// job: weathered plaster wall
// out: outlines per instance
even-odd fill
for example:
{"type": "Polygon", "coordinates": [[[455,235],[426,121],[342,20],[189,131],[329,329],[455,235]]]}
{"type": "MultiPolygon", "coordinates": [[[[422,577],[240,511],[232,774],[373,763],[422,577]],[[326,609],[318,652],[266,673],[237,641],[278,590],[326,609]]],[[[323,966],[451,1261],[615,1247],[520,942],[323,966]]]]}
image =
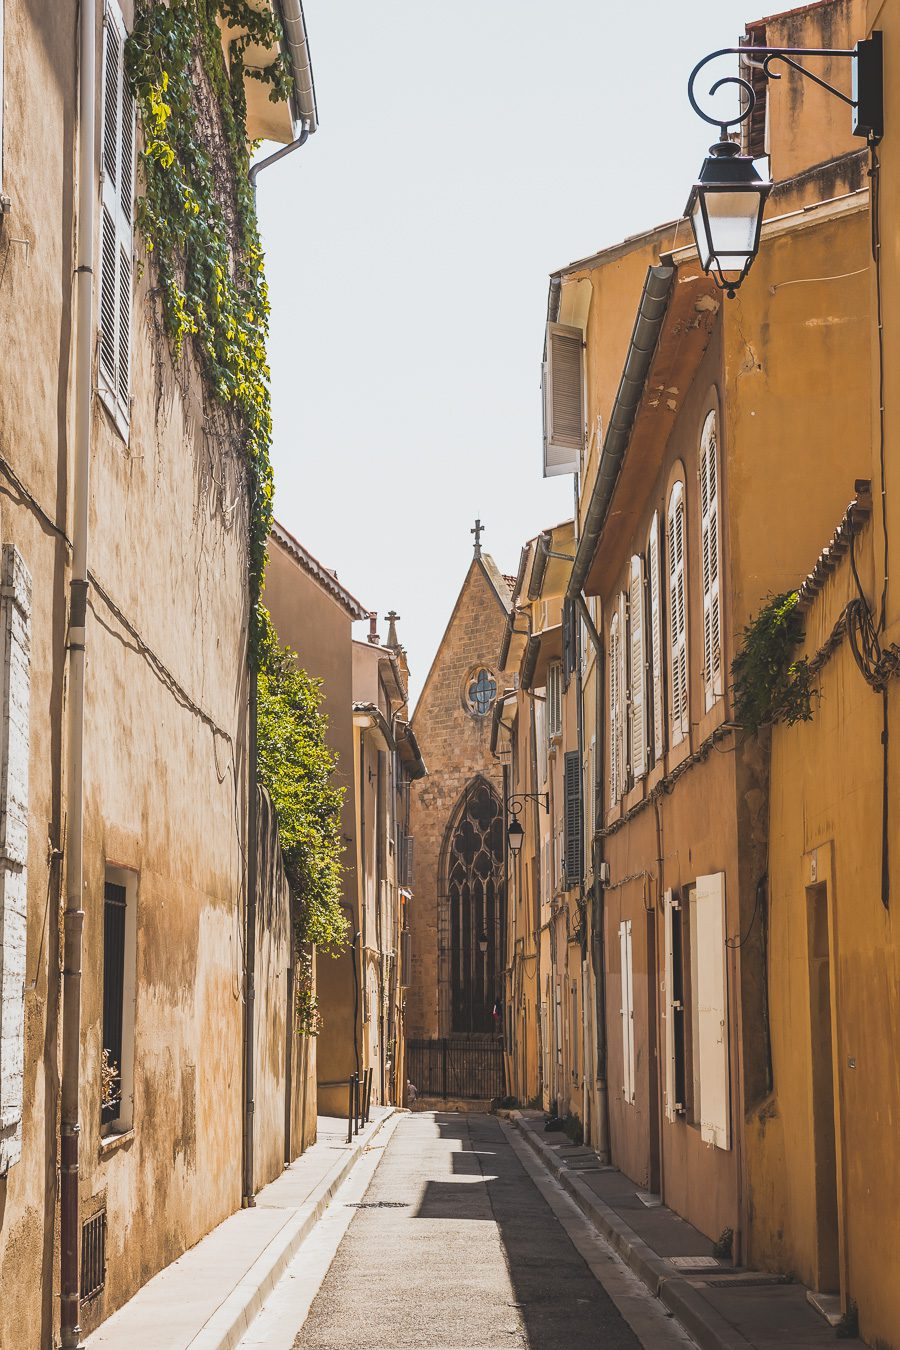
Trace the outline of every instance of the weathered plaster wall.
{"type": "MultiPolygon", "coordinates": [[[[206,433],[197,380],[187,357],[174,379],[166,348],[151,326],[151,268],[136,288],[132,340],[134,402],[127,444],[95,401],[90,507],[92,584],[87,629],[85,907],[82,1063],[81,1208],[85,1219],[105,1204],[108,1216],[106,1290],[82,1315],[88,1329],[240,1204],[242,955],[247,609],[245,472],[238,452],[206,433]],[[104,874],[108,864],[133,870],[137,878],[134,1131],[115,1141],[101,1142],[99,1116],[104,874]]],[[[34,578],[23,1158],[0,1183],[0,1284],[19,1293],[0,1302],[0,1344],[48,1345],[57,1319],[56,1213],[60,868],[51,848],[63,847],[65,618],[71,478],[72,160],[75,144],[76,4],[7,0],[6,61],[3,182],[14,208],[0,230],[0,312],[7,377],[0,381],[0,454],[4,462],[0,538],[17,544],[34,578]]]]}

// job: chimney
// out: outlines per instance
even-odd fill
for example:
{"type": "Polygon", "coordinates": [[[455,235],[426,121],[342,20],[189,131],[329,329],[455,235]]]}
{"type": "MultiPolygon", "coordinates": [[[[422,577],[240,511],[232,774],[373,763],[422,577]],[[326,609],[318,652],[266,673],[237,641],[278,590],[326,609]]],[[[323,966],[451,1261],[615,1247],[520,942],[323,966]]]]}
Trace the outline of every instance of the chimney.
{"type": "Polygon", "coordinates": [[[369,618],[370,630],[368,636],[368,642],[373,645],[380,645],[380,638],[377,629],[378,617],[377,612],[369,612],[369,618]]]}

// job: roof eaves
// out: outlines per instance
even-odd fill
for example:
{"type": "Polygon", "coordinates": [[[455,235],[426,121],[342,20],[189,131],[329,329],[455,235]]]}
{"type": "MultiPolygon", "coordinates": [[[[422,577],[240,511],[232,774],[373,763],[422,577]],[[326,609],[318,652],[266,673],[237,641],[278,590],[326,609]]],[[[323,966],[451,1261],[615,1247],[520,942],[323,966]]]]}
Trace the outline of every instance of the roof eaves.
{"type": "Polygon", "coordinates": [[[338,578],[306,549],[282,526],[277,522],[272,522],[271,535],[318,584],[340,603],[353,620],[366,619],[370,612],[339,582],[338,578]]]}

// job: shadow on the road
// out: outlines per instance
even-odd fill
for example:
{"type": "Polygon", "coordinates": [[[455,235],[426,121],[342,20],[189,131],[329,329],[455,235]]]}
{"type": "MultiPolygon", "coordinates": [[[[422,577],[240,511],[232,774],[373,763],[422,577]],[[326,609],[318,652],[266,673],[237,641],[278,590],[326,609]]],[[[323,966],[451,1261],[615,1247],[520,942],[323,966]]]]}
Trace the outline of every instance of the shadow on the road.
{"type": "Polygon", "coordinates": [[[517,1310],[524,1325],[529,1350],[590,1350],[642,1350],[638,1341],[592,1273],[510,1147],[495,1117],[468,1115],[462,1118],[435,1117],[442,1138],[460,1139],[464,1148],[452,1155],[453,1174],[462,1177],[482,1175],[484,1181],[428,1181],[415,1218],[495,1221],[504,1247],[517,1310]]]}
{"type": "Polygon", "coordinates": [[[426,1184],[414,1217],[426,1219],[492,1221],[493,1215],[484,1183],[480,1181],[472,1182],[450,1182],[429,1180],[426,1184]]]}

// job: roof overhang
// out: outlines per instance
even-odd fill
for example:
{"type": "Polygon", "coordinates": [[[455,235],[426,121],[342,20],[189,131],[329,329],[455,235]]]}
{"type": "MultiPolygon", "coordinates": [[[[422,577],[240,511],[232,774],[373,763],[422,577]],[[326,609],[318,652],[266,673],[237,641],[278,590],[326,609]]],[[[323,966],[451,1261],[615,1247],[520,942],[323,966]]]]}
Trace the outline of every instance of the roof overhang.
{"type": "Polygon", "coordinates": [[[363,731],[371,731],[376,745],[381,750],[392,753],[397,747],[389,725],[383,713],[375,704],[353,702],[353,725],[363,731]]]}
{"type": "Polygon", "coordinates": [[[395,736],[398,754],[402,763],[407,770],[409,779],[416,780],[426,776],[428,772],[421,753],[416,737],[409,723],[398,720],[395,724],[395,736]]]}

